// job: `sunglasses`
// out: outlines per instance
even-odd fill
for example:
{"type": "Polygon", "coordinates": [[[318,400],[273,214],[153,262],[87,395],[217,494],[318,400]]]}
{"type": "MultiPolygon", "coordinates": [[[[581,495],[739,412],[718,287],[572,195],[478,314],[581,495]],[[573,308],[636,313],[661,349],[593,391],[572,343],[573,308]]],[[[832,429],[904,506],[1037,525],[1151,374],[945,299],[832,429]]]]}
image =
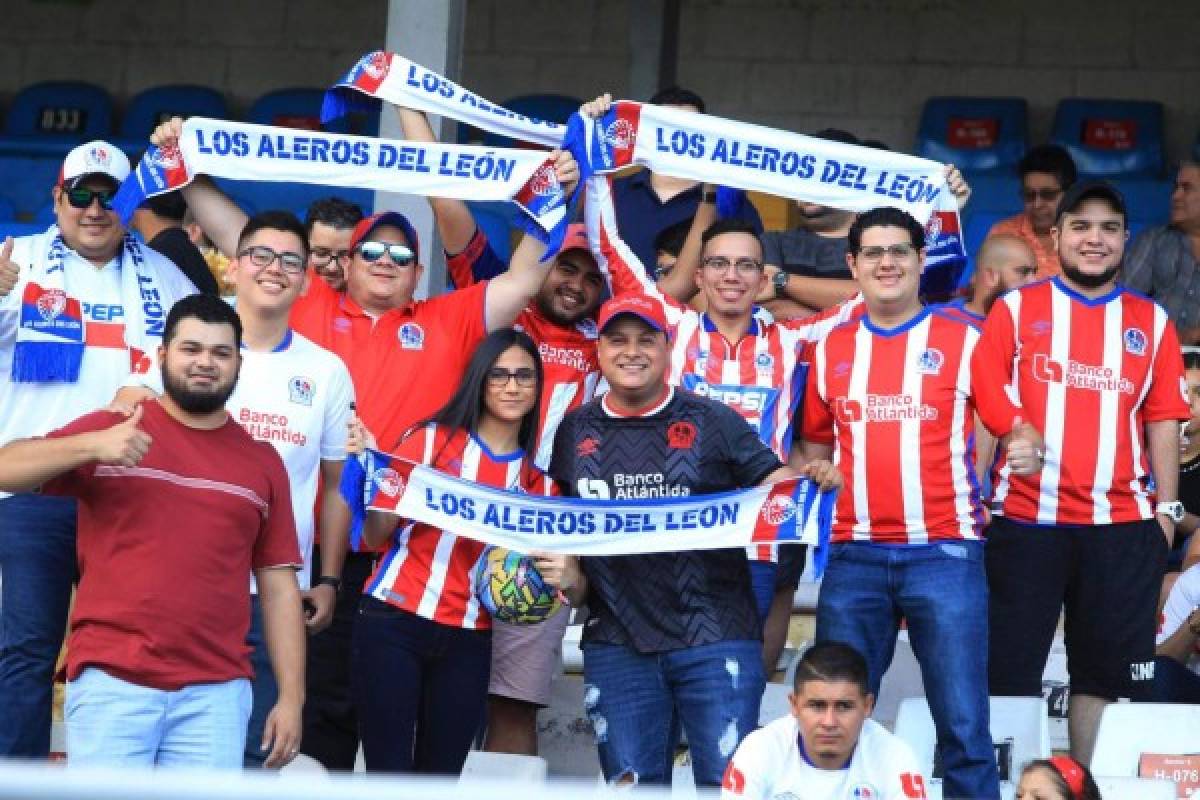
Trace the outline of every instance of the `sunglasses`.
{"type": "Polygon", "coordinates": [[[111,189],[95,190],[84,188],[64,189],[69,205],[77,209],[86,209],[90,207],[94,200],[99,200],[102,209],[111,210],[116,191],[111,189]]]}
{"type": "Polygon", "coordinates": [[[359,244],[356,250],[366,262],[378,262],[386,253],[394,265],[398,267],[409,267],[415,262],[415,255],[410,248],[402,244],[392,244],[376,241],[366,241],[359,244]]]}

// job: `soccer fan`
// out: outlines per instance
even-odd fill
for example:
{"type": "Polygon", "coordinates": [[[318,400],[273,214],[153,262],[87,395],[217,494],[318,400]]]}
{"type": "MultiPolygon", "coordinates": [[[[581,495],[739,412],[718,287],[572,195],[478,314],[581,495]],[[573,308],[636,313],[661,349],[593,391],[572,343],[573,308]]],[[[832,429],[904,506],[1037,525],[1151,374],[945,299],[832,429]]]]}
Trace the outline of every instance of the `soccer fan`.
{"type": "MultiPolygon", "coordinates": [[[[390,545],[365,588],[354,636],[353,658],[357,704],[367,770],[458,774],[483,720],[491,666],[491,619],[477,597],[473,570],[485,548],[483,544],[425,524],[402,524],[391,514],[368,512],[364,535],[370,546],[390,545]]],[[[553,493],[553,483],[531,463],[538,429],[538,401],[544,377],[536,345],[526,333],[503,328],[488,335],[476,349],[452,398],[445,406],[406,435],[390,452],[477,483],[535,495],[553,493]]]]}
{"type": "Polygon", "coordinates": [[[869,798],[881,800],[919,800],[926,797],[924,780],[908,745],[870,717],[876,699],[869,687],[866,661],[854,648],[837,641],[813,644],[797,663],[793,692],[789,697],[791,713],[749,734],[736,751],[727,768],[722,783],[722,800],[772,800],[781,796],[798,800],[825,800],[829,798],[869,798]]]}
{"type": "Polygon", "coordinates": [[[266,443],[256,442],[231,419],[224,406],[239,378],[241,325],[234,311],[218,297],[195,295],[179,301],[167,316],[159,350],[164,396],[138,405],[128,417],[108,410],[86,414],[42,438],[21,439],[0,447],[0,487],[9,490],[78,498],[80,578],[68,643],[66,715],[69,765],[240,768],[251,701],[251,667],[244,643],[250,621],[247,576],[253,568],[261,595],[266,635],[280,693],[265,723],[264,740],[271,746],[267,764],[282,765],[294,758],[299,742],[303,699],[304,633],[295,569],[300,563],[287,476],[278,454],[266,443]]]}
{"type": "Polygon", "coordinates": [[[148,246],[170,259],[202,293],[217,295],[219,291],[216,279],[198,248],[191,240],[183,226],[187,206],[180,193],[173,191],[147,199],[134,213],[129,226],[139,234],[148,246]]]}
{"type": "MultiPolygon", "coordinates": [[[[756,725],[765,680],[759,619],[743,548],[628,556],[542,559],[536,563],[549,582],[559,587],[575,607],[586,603],[589,610],[583,641],[586,710],[594,727],[604,776],[615,785],[669,783],[679,722],[688,739],[697,786],[716,786],[737,743],[756,725]]],[[[640,499],[714,493],[786,478],[793,474],[740,415],[721,403],[669,384],[669,326],[662,306],[655,298],[631,293],[608,300],[599,313],[599,362],[610,391],[566,416],[556,436],[550,472],[565,495],[607,499],[640,499]]],[[[828,462],[805,465],[804,471],[826,488],[838,484],[837,472],[828,462]]]]}
{"type": "Polygon", "coordinates": [[[1185,512],[1182,519],[1175,526],[1175,537],[1168,558],[1163,594],[1164,602],[1174,580],[1180,572],[1200,562],[1200,537],[1193,536],[1200,525],[1200,349],[1185,346],[1183,354],[1187,395],[1191,415],[1181,431],[1179,477],[1177,494],[1185,512]]]}
{"type": "Polygon", "coordinates": [[[1063,273],[1002,296],[989,314],[972,363],[972,389],[980,419],[1003,444],[1015,432],[1034,438],[1045,459],[1032,476],[1014,475],[1011,454],[997,460],[993,475],[995,516],[988,532],[987,567],[989,586],[989,678],[992,695],[1038,696],[1042,673],[1064,602],[1071,692],[1068,722],[1072,755],[1088,762],[1103,706],[1119,697],[1144,698],[1152,680],[1155,619],[1167,550],[1183,510],[1177,499],[1180,421],[1189,419],[1181,355],[1174,327],[1162,307],[1116,283],[1127,236],[1124,198],[1109,183],[1095,182],[1074,185],[1060,200],[1054,231],[1063,273]]]}
{"type": "Polygon", "coordinates": [[[1023,239],[1009,234],[997,234],[986,239],[975,256],[976,265],[970,297],[949,302],[940,307],[945,313],[957,316],[973,325],[981,326],[995,301],[1004,293],[1034,280],[1038,268],[1033,251],[1023,239]]]}
{"type": "Polygon", "coordinates": [[[360,207],[336,196],[331,196],[314,201],[307,209],[305,224],[306,238],[309,250],[309,262],[316,274],[336,292],[344,291],[346,284],[345,270],[351,258],[350,242],[355,226],[360,222],[364,215],[360,207]]]}
{"type": "MultiPolygon", "coordinates": [[[[72,149],[64,160],[57,184],[51,189],[56,223],[43,233],[7,240],[0,249],[0,273],[8,276],[0,310],[0,443],[44,434],[109,401],[133,372],[148,372],[162,334],[164,318],[174,301],[196,290],[174,264],[127,233],[110,207],[116,188],[131,170],[123,152],[106,142],[93,141],[72,149]]],[[[0,570],[4,574],[0,602],[0,756],[43,759],[49,754],[53,675],[65,628],[72,585],[76,578],[76,503],[72,498],[22,492],[0,496],[0,570]]]]}
{"type": "MultiPolygon", "coordinates": [[[[706,197],[702,185],[695,181],[655,173],[647,169],[642,169],[612,182],[617,222],[631,250],[642,264],[655,264],[655,240],[663,230],[693,217],[701,201],[715,202],[715,193],[706,197]]],[[[697,113],[704,113],[706,109],[703,99],[693,91],[678,87],[669,87],[660,90],[648,100],[652,104],[697,113]]],[[[757,234],[762,232],[761,219],[751,202],[743,202],[736,216],[747,223],[757,234]]]]}
{"type": "Polygon", "coordinates": [[[1200,196],[1200,163],[1186,162],[1179,166],[1171,199],[1169,224],[1147,228],[1132,244],[1124,263],[1123,280],[1130,288],[1145,293],[1165,307],[1169,317],[1179,329],[1179,336],[1185,344],[1200,344],[1200,300],[1196,295],[1200,288],[1200,196]]]}
{"type": "MultiPolygon", "coordinates": [[[[817,609],[817,642],[842,641],[863,653],[869,668],[869,687],[875,695],[893,654],[901,618],[905,619],[937,731],[945,772],[945,796],[960,798],[999,798],[997,769],[988,727],[987,652],[987,589],[981,533],[984,514],[974,470],[974,411],[970,393],[970,359],[980,333],[974,327],[922,305],[918,292],[925,259],[924,227],[901,209],[881,207],[860,214],[849,231],[847,261],[863,294],[867,315],[836,329],[814,346],[803,409],[802,448],[807,459],[833,456],[847,483],[836,505],[828,564],[822,580],[817,609]]],[[[1033,469],[1032,445],[1018,438],[1008,459],[1012,469],[1033,469]]]]}
{"type": "Polygon", "coordinates": [[[1069,153],[1059,145],[1040,145],[1029,150],[1018,164],[1024,208],[1020,214],[997,222],[989,231],[988,236],[1008,234],[1021,238],[1033,249],[1037,260],[1039,278],[1051,277],[1062,270],[1052,232],[1056,218],[1056,209],[1064,193],[1076,182],[1076,167],[1069,153]]]}
{"type": "Polygon", "coordinates": [[[1157,638],[1153,699],[1159,702],[1200,704],[1200,563],[1185,570],[1174,583],[1161,614],[1157,638]]]}
{"type": "Polygon", "coordinates": [[[1040,759],[1030,762],[1022,771],[1015,795],[1016,800],[1102,800],[1099,789],[1088,768],[1070,756],[1061,755],[1046,759],[1040,759]]]}

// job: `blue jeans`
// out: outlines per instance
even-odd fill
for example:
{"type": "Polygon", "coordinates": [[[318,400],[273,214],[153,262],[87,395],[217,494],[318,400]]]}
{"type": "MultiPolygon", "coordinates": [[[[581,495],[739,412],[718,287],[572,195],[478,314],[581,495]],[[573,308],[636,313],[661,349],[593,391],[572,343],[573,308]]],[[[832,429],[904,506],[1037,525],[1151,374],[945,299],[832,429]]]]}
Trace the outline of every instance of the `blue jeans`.
{"type": "Polygon", "coordinates": [[[353,634],[351,679],[367,771],[460,774],[472,743],[483,724],[491,662],[491,631],[470,630],[444,625],[395,608],[369,596],[363,596],[353,634]]]}
{"type": "Polygon", "coordinates": [[[21,493],[0,500],[0,573],[3,577],[0,598],[0,710],[0,756],[43,760],[49,757],[53,674],[65,631],[72,584],[79,579],[75,545],[76,523],[75,499],[21,493]]]}
{"type": "Polygon", "coordinates": [[[682,726],[689,743],[696,786],[719,786],[727,764],[741,740],[757,727],[760,704],[765,685],[761,640],[720,641],[657,654],[642,654],[622,645],[584,643],[585,708],[594,728],[602,770],[608,782],[633,777],[638,784],[670,785],[674,753],[682,726]]]}
{"type": "Polygon", "coordinates": [[[747,560],[751,579],[751,587],[759,617],[760,623],[765,623],[776,591],[776,579],[778,571],[778,564],[767,561],[747,560]]]}
{"type": "Polygon", "coordinates": [[[257,594],[251,594],[251,622],[246,641],[247,645],[252,648],[251,662],[254,673],[252,685],[252,705],[247,727],[243,765],[247,768],[262,768],[270,750],[261,748],[266,719],[278,699],[278,688],[265,641],[261,602],[257,594]]]}
{"type": "Polygon", "coordinates": [[[944,791],[945,798],[999,798],[998,773],[989,729],[988,664],[988,598],[982,542],[949,542],[925,545],[876,545],[858,542],[833,544],[819,594],[816,641],[841,641],[858,649],[867,661],[872,692],[878,696],[881,679],[891,661],[901,618],[906,620],[913,651],[921,667],[925,691],[937,731],[938,747],[945,768],[944,791]]]}
{"type": "Polygon", "coordinates": [[[67,685],[66,708],[68,766],[148,767],[152,766],[239,769],[242,763],[243,740],[251,702],[249,681],[243,678],[223,682],[195,684],[170,691],[141,686],[117,678],[98,668],[89,667],[67,685]]]}

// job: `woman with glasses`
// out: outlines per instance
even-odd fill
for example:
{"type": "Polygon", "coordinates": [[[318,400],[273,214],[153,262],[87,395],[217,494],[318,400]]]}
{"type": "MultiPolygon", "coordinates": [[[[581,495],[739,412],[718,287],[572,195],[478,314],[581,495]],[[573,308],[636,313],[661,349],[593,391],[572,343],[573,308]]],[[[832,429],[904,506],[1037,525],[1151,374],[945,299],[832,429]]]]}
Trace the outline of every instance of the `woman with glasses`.
{"type": "MultiPolygon", "coordinates": [[[[477,599],[473,568],[486,546],[448,531],[400,520],[389,514],[370,512],[363,529],[364,541],[373,548],[389,545],[363,592],[352,648],[352,677],[367,770],[458,774],[484,718],[491,657],[490,618],[477,599]]],[[[533,466],[543,368],[535,344],[524,332],[503,328],[487,336],[477,348],[454,395],[440,411],[408,432],[391,453],[477,483],[533,494],[551,494],[552,482],[533,466]]],[[[361,426],[352,426],[351,450],[369,438],[361,426]]]]}

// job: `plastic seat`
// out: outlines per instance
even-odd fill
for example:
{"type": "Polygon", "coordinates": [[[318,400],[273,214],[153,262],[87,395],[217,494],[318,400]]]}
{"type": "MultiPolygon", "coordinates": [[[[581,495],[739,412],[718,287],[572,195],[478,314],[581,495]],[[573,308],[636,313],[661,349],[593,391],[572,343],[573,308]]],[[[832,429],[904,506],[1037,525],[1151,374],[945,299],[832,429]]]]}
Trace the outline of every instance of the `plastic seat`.
{"type": "Polygon", "coordinates": [[[1105,708],[1100,723],[1090,767],[1094,775],[1121,776],[1138,776],[1140,756],[1147,753],[1178,755],[1200,752],[1200,706],[1154,703],[1112,703],[1105,708]]]}
{"type": "Polygon", "coordinates": [[[0,222],[4,222],[15,221],[16,215],[16,207],[15,203],[6,197],[0,196],[0,222]]]}
{"type": "Polygon", "coordinates": [[[984,172],[1008,172],[1020,160],[1027,148],[1027,102],[1020,98],[933,97],[926,101],[919,126],[916,145],[916,154],[944,163],[953,163],[963,171],[984,172]]]}
{"type": "Polygon", "coordinates": [[[44,82],[27,87],[16,94],[8,111],[2,142],[11,147],[21,144],[35,148],[39,145],[54,146],[63,153],[75,144],[92,139],[109,137],[112,132],[112,98],[104,88],[85,82],[44,82]]]}
{"type": "Polygon", "coordinates": [[[258,124],[313,130],[326,130],[332,132],[371,136],[378,135],[378,114],[358,112],[345,115],[322,126],[320,113],[325,90],[309,88],[293,88],[273,91],[262,96],[253,104],[247,115],[247,121],[258,124]]]}
{"type": "Polygon", "coordinates": [[[150,88],[139,93],[132,98],[123,117],[118,144],[127,152],[139,153],[146,148],[148,137],[159,123],[171,117],[178,116],[185,118],[198,116],[221,119],[228,118],[229,114],[225,98],[216,90],[208,87],[193,85],[171,85],[150,88]]]}
{"type": "Polygon", "coordinates": [[[1175,800],[1177,793],[1175,784],[1167,780],[1146,779],[1133,777],[1105,776],[1095,776],[1096,783],[1104,800],[1175,800]]]}
{"type": "Polygon", "coordinates": [[[1080,174],[1091,176],[1159,178],[1164,172],[1164,129],[1162,104],[1155,102],[1088,99],[1068,99],[1059,102],[1053,126],[1052,141],[1065,147],[1073,158],[1080,174]]]}

